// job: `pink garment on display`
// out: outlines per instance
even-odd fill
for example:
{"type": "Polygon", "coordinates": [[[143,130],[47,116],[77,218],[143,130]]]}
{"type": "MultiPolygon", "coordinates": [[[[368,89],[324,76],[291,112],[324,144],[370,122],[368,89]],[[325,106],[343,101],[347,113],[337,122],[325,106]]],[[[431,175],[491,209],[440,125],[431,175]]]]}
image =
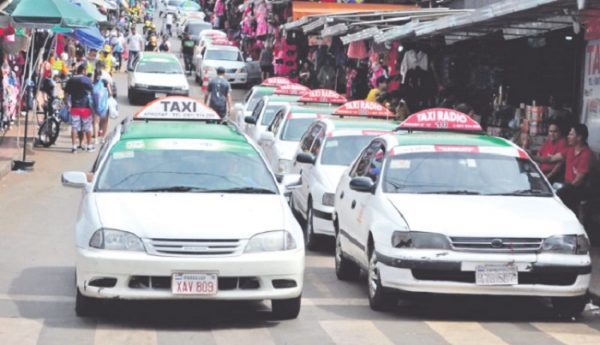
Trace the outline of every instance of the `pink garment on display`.
{"type": "Polygon", "coordinates": [[[257,18],[257,29],[256,36],[263,36],[267,34],[267,22],[265,18],[261,16],[262,17],[257,18]]]}
{"type": "Polygon", "coordinates": [[[347,71],[346,91],[346,97],[349,98],[351,97],[351,90],[353,81],[355,78],[357,74],[357,70],[355,69],[349,69],[351,70],[347,71]]]}
{"type": "Polygon", "coordinates": [[[385,69],[380,65],[376,64],[372,66],[373,70],[372,76],[370,79],[370,84],[371,88],[376,88],[377,86],[377,79],[381,76],[386,75],[385,69]]]}
{"type": "Polygon", "coordinates": [[[224,5],[222,1],[223,0],[217,0],[215,4],[214,11],[217,16],[221,16],[224,15],[225,9],[224,5]]]}
{"type": "Polygon", "coordinates": [[[65,43],[64,36],[61,34],[57,34],[56,49],[56,54],[59,55],[63,53],[65,48],[65,43]]]}
{"type": "Polygon", "coordinates": [[[350,58],[357,59],[364,59],[368,57],[368,53],[364,41],[357,41],[349,43],[348,52],[347,56],[350,58]]]}

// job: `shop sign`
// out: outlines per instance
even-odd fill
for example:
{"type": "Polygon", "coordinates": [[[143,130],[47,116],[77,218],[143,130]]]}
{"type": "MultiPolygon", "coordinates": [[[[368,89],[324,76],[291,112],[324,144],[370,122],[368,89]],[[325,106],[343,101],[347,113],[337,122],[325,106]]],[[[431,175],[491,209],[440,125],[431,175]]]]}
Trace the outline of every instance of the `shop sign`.
{"type": "Polygon", "coordinates": [[[171,97],[161,98],[151,102],[139,111],[135,116],[136,119],[151,119],[174,120],[220,120],[219,116],[216,112],[199,101],[192,98],[180,96],[173,96],[171,97]]]}
{"type": "Polygon", "coordinates": [[[284,85],[290,84],[292,83],[288,78],[280,77],[272,77],[264,80],[261,84],[263,86],[273,86],[278,87],[284,85]]]}
{"type": "Polygon", "coordinates": [[[595,151],[600,150],[600,40],[594,40],[588,42],[586,49],[586,55],[584,69],[584,87],[583,106],[581,118],[582,122],[588,126],[589,132],[589,143],[591,148],[595,151]]]}
{"type": "Polygon", "coordinates": [[[347,102],[347,99],[343,96],[332,90],[326,89],[317,89],[309,92],[300,98],[297,102],[314,103],[320,103],[339,104],[343,104],[347,102]]]}
{"type": "Polygon", "coordinates": [[[283,85],[279,87],[275,90],[274,94],[279,95],[292,95],[301,96],[309,92],[310,90],[311,89],[303,85],[295,83],[291,84],[283,85]]]}
{"type": "Polygon", "coordinates": [[[455,131],[483,131],[480,125],[468,115],[451,109],[441,108],[433,108],[421,111],[411,115],[399,126],[399,128],[406,129],[440,130],[455,131]]]}
{"type": "Polygon", "coordinates": [[[367,101],[361,100],[355,100],[347,103],[336,109],[337,110],[333,113],[337,115],[354,116],[377,117],[382,117],[387,118],[392,117],[395,115],[386,108],[378,103],[374,102],[367,101]]]}

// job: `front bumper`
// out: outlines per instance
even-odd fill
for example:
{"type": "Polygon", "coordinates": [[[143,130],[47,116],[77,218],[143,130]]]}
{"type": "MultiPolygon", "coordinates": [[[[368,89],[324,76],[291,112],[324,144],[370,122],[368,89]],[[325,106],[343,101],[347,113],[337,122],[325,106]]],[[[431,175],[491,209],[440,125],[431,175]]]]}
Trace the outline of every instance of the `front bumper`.
{"type": "Polygon", "coordinates": [[[333,214],[334,208],[332,207],[320,205],[316,205],[313,209],[313,228],[315,233],[330,236],[335,236],[335,231],[333,223],[333,214]]]}
{"type": "Polygon", "coordinates": [[[153,89],[146,88],[134,87],[131,89],[138,97],[157,98],[164,96],[189,96],[189,90],[177,90],[169,89],[151,88],[153,89]]]}
{"type": "Polygon", "coordinates": [[[534,254],[501,254],[467,253],[439,250],[392,250],[386,253],[376,252],[381,280],[383,286],[403,291],[414,292],[454,294],[501,295],[554,297],[572,297],[586,294],[591,279],[591,261],[588,255],[534,254]],[[476,285],[475,280],[475,266],[483,264],[505,264],[512,263],[517,266],[519,283],[515,285],[476,285]]]}
{"type": "Polygon", "coordinates": [[[238,256],[186,257],[176,257],[156,256],[138,252],[121,252],[78,248],[77,253],[77,286],[83,295],[98,298],[129,299],[193,299],[238,300],[284,299],[297,297],[302,293],[304,266],[304,253],[303,249],[280,252],[244,254],[238,256]],[[217,294],[208,296],[175,295],[171,293],[170,284],[172,274],[177,272],[217,272],[219,279],[219,290],[217,294]],[[148,277],[162,284],[152,287],[140,287],[133,283],[140,277],[148,277]],[[93,282],[103,278],[117,279],[113,287],[97,287],[93,282]],[[274,287],[274,280],[296,281],[296,287],[274,287]],[[258,281],[257,287],[247,288],[241,286],[243,279],[258,281]],[[227,282],[227,287],[220,285],[227,282]]]}
{"type": "MultiPolygon", "coordinates": [[[[242,73],[238,72],[234,73],[227,72],[224,74],[224,78],[231,84],[246,84],[247,82],[248,76],[247,78],[247,73],[242,73]]],[[[207,73],[208,79],[211,80],[217,76],[216,72],[212,72],[207,73]]]]}

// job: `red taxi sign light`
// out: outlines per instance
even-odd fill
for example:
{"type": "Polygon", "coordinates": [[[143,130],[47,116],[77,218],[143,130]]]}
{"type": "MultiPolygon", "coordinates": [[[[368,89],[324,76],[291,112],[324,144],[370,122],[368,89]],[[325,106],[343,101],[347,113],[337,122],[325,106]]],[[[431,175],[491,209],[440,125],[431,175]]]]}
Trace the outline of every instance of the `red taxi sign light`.
{"type": "Polygon", "coordinates": [[[272,77],[264,80],[261,84],[263,86],[272,86],[277,87],[285,85],[292,84],[292,83],[288,78],[280,77],[272,77]]]}
{"type": "Polygon", "coordinates": [[[432,130],[456,131],[465,132],[481,132],[483,131],[480,125],[468,115],[452,109],[442,108],[433,108],[420,111],[411,115],[404,121],[400,124],[399,129],[432,130]]]}
{"type": "Polygon", "coordinates": [[[227,37],[227,34],[225,32],[217,30],[206,30],[201,33],[202,36],[214,38],[223,38],[227,37]]]}
{"type": "Polygon", "coordinates": [[[189,97],[179,96],[171,96],[157,99],[149,103],[134,115],[134,119],[139,120],[194,120],[198,121],[221,120],[220,116],[213,110],[204,104],[197,100],[189,97]]]}
{"type": "Polygon", "coordinates": [[[279,95],[289,95],[302,96],[309,92],[310,90],[311,89],[303,85],[296,83],[292,83],[290,84],[280,86],[275,90],[274,94],[279,95]]]}
{"type": "Polygon", "coordinates": [[[312,103],[320,103],[339,104],[343,104],[347,102],[347,99],[343,96],[332,90],[326,89],[316,89],[312,90],[301,97],[297,102],[312,103]]]}
{"type": "Polygon", "coordinates": [[[211,45],[229,46],[233,46],[235,44],[225,38],[220,37],[216,37],[211,43],[211,45]]]}
{"type": "Polygon", "coordinates": [[[335,110],[334,115],[353,116],[367,117],[386,118],[394,117],[393,113],[385,107],[380,104],[379,103],[361,100],[355,100],[344,104],[335,110]]]}

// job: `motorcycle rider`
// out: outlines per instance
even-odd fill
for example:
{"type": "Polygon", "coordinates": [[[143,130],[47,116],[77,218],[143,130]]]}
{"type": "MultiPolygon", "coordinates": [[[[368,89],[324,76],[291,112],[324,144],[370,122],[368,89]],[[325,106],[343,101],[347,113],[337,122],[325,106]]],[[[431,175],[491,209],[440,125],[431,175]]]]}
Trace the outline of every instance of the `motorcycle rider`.
{"type": "Polygon", "coordinates": [[[185,33],[181,43],[182,49],[182,54],[184,59],[186,75],[189,72],[190,75],[193,71],[193,59],[196,42],[191,38],[191,34],[189,32],[185,33]]]}

